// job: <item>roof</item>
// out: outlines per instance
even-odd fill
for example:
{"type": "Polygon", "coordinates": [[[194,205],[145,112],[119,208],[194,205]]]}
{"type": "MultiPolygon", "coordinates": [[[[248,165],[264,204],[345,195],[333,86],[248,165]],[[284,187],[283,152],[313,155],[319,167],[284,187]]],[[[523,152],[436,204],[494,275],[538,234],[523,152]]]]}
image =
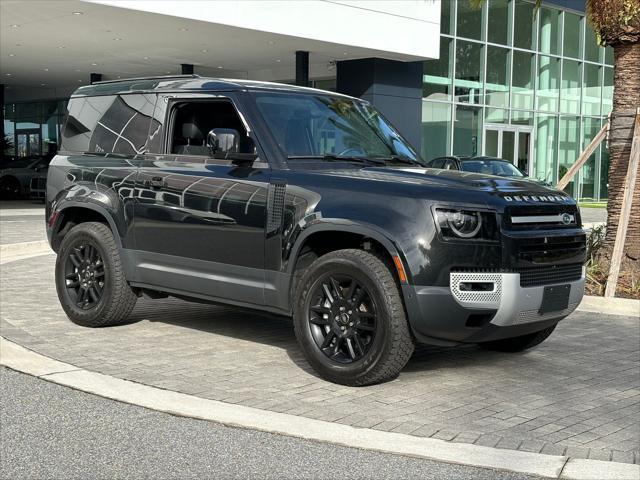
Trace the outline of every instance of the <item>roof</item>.
{"type": "Polygon", "coordinates": [[[134,93],[178,92],[182,91],[199,92],[233,91],[246,89],[280,91],[303,93],[321,93],[348,98],[354,98],[333,92],[287,84],[249,80],[229,79],[202,77],[198,75],[177,75],[173,76],[147,77],[97,82],[91,85],[80,87],[71,95],[72,97],[110,95],[134,93]]]}

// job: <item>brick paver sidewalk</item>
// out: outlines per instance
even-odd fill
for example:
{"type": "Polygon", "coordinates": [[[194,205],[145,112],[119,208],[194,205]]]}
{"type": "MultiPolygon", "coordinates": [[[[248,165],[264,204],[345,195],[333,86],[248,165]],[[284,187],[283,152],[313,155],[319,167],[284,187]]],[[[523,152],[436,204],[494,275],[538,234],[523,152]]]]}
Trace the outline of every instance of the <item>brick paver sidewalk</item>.
{"type": "Polygon", "coordinates": [[[640,425],[640,324],[638,319],[577,312],[561,323],[550,339],[539,347],[524,354],[506,354],[484,351],[474,346],[451,348],[421,347],[397,380],[385,384],[361,388],[340,387],[315,377],[299,351],[288,319],[234,309],[170,300],[157,301],[141,300],[133,313],[136,323],[118,327],[95,329],[81,328],[68,321],[58,303],[53,282],[53,254],[2,265],[0,277],[1,335],[45,355],[101,373],[216,400],[357,426],[504,448],[633,463],[639,463],[640,425]]]}

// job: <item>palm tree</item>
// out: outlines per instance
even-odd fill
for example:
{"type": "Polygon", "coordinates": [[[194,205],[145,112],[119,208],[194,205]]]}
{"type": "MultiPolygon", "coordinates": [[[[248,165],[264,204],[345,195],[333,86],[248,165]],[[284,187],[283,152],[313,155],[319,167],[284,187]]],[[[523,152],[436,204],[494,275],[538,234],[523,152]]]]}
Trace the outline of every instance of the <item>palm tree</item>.
{"type": "MultiPolygon", "coordinates": [[[[605,261],[612,251],[620,218],[623,190],[630,156],[636,108],[640,107],[640,0],[586,0],[587,18],[593,27],[599,44],[614,47],[614,82],[613,105],[609,135],[610,163],[608,181],[609,182],[607,231],[603,246],[605,261]]],[[[625,255],[620,273],[637,277],[640,269],[640,183],[636,182],[631,211],[631,220],[628,227],[624,251],[625,255]]]]}

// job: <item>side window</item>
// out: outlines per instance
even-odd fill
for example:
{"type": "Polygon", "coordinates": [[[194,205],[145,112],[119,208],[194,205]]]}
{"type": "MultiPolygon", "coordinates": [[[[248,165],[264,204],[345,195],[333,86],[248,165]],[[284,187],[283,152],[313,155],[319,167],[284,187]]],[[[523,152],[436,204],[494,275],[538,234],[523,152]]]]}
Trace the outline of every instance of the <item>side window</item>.
{"type": "Polygon", "coordinates": [[[443,166],[444,160],[442,159],[436,159],[431,161],[431,168],[442,168],[443,166]]]}
{"type": "Polygon", "coordinates": [[[172,111],[172,126],[169,141],[170,152],[178,155],[212,156],[215,150],[229,151],[237,147],[238,141],[248,134],[232,103],[228,101],[190,101],[176,104],[172,111]],[[216,142],[216,148],[208,144],[208,138],[216,142]]]}
{"type": "Polygon", "coordinates": [[[62,149],[75,152],[113,153],[128,155],[133,155],[142,153],[146,150],[150,124],[156,98],[154,94],[132,94],[122,95],[72,98],[69,103],[67,120],[62,135],[62,149]]]}

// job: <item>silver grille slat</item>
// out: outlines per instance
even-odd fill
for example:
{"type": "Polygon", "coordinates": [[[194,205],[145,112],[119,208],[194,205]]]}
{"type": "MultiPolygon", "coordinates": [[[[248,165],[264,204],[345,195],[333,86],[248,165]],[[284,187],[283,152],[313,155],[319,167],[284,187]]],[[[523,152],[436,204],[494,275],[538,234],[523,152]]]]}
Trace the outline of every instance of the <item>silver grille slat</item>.
{"type": "MultiPolygon", "coordinates": [[[[520,216],[511,216],[511,223],[515,224],[536,223],[563,223],[563,218],[565,214],[558,214],[554,215],[542,215],[520,216]]],[[[573,223],[575,221],[575,217],[573,214],[569,214],[570,219],[571,219],[569,223],[573,223]]]]}

